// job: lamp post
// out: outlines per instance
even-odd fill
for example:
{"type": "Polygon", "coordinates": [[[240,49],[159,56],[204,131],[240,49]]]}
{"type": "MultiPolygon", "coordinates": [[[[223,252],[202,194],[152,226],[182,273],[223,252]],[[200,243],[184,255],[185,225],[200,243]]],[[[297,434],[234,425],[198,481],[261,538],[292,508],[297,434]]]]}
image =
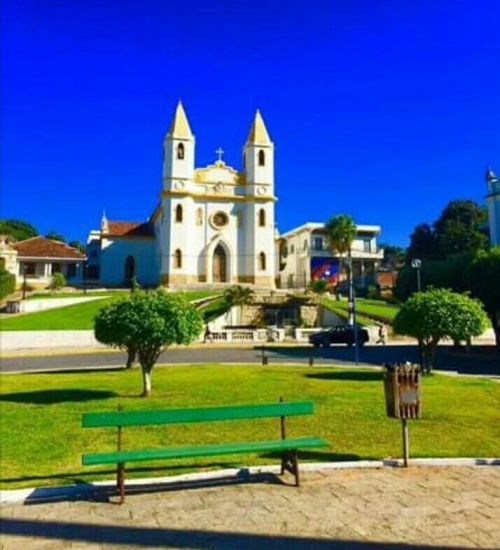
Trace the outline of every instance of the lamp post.
{"type": "Polygon", "coordinates": [[[22,298],[23,302],[26,298],[27,284],[27,264],[23,264],[23,289],[22,298]]]}
{"type": "Polygon", "coordinates": [[[82,281],[83,289],[83,293],[86,294],[87,292],[86,279],[87,281],[88,275],[88,265],[89,264],[85,263],[83,265],[83,277],[82,281]]]}
{"type": "Polygon", "coordinates": [[[411,262],[411,266],[416,270],[417,276],[417,291],[421,293],[421,279],[420,274],[421,264],[421,260],[419,259],[412,259],[411,262]]]}
{"type": "Polygon", "coordinates": [[[355,363],[357,366],[359,361],[358,338],[358,332],[356,324],[355,292],[354,289],[352,271],[352,261],[351,248],[349,244],[348,251],[347,263],[348,269],[348,294],[349,292],[348,301],[349,299],[348,308],[348,315],[349,313],[348,322],[353,329],[354,337],[355,363]]]}

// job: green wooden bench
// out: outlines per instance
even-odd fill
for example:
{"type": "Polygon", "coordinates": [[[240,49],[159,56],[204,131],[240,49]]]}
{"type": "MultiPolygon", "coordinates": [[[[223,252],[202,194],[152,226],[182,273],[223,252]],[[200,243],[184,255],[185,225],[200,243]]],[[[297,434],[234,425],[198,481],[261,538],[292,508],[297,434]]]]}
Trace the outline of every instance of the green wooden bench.
{"type": "Polygon", "coordinates": [[[113,452],[102,452],[82,455],[82,465],[94,465],[117,464],[117,487],[120,497],[120,503],[123,503],[125,494],[125,464],[131,462],[211,456],[230,454],[256,452],[281,451],[281,474],[289,470],[295,477],[295,486],[299,485],[299,473],[297,453],[298,449],[329,446],[328,441],[315,437],[286,438],[285,418],[289,416],[305,415],[314,413],[314,406],[312,402],[282,402],[277,403],[174,409],[134,411],[100,412],[83,413],[82,424],[84,428],[99,428],[112,427],[117,428],[117,450],[113,452]],[[239,420],[264,418],[280,417],[279,430],[280,438],[262,441],[252,441],[194,445],[177,447],[173,446],[150,449],[123,449],[122,441],[123,429],[128,426],[142,426],[239,420]]]}

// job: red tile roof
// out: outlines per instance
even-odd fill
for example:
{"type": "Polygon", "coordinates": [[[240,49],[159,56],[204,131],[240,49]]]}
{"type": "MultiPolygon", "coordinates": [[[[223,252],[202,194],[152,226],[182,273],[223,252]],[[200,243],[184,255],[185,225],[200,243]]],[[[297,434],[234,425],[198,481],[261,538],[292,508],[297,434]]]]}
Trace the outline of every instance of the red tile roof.
{"type": "Polygon", "coordinates": [[[107,235],[112,236],[124,236],[128,237],[145,236],[154,236],[153,224],[146,222],[138,222],[116,221],[108,221],[108,230],[107,235]]]}
{"type": "Polygon", "coordinates": [[[27,257],[34,258],[50,258],[73,259],[78,259],[83,260],[86,256],[77,249],[59,241],[48,239],[42,236],[37,236],[12,244],[12,247],[17,250],[19,258],[27,257]]]}

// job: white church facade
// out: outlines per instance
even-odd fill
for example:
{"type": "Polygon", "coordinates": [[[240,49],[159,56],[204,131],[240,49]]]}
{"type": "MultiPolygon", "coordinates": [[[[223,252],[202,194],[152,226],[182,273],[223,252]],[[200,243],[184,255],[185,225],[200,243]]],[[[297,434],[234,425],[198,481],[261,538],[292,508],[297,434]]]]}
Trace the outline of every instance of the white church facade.
{"type": "Polygon", "coordinates": [[[243,150],[242,169],[238,170],[225,164],[219,148],[219,158],[214,164],[199,168],[195,168],[195,139],[182,104],[178,103],[172,123],[164,141],[163,173],[160,203],[147,221],[142,223],[112,221],[103,216],[100,229],[90,233],[87,246],[88,266],[88,278],[98,280],[103,286],[119,286],[128,283],[134,276],[142,286],[176,286],[198,284],[236,284],[245,283],[269,288],[275,285],[276,264],[274,166],[274,147],[260,113],[257,111],[243,150]]]}

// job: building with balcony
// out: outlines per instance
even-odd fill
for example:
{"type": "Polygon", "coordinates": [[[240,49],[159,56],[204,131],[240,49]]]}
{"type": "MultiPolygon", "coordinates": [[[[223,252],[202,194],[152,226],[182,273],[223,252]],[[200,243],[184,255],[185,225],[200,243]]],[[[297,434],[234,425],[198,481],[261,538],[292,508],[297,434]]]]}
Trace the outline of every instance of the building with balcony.
{"type": "MultiPolygon", "coordinates": [[[[326,279],[333,286],[338,286],[342,289],[346,282],[341,274],[340,263],[341,259],[340,255],[330,249],[323,223],[306,223],[279,236],[278,254],[277,279],[276,283],[279,288],[304,288],[311,280],[320,279],[326,279]]],[[[381,227],[377,225],[356,225],[357,232],[356,237],[351,246],[351,253],[354,285],[358,287],[365,288],[370,285],[376,284],[376,276],[377,270],[383,258],[383,250],[377,246],[377,238],[381,231],[381,227]]]]}

